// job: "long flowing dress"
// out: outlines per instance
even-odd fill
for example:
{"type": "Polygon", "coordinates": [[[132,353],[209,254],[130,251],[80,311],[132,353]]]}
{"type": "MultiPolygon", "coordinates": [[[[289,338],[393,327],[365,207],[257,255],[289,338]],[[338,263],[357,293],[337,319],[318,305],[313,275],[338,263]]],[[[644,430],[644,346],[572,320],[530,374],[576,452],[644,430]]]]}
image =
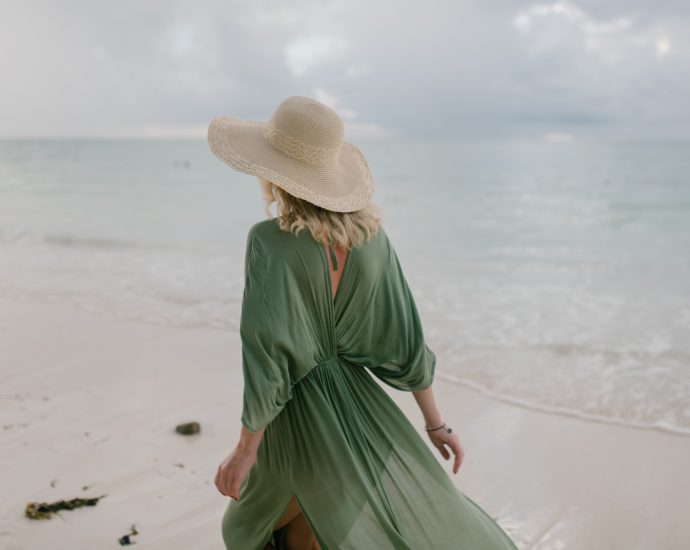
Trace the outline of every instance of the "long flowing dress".
{"type": "Polygon", "coordinates": [[[347,549],[398,550],[454,549],[479,550],[517,549],[514,543],[495,521],[471,499],[459,491],[416,429],[372,375],[395,389],[410,392],[431,386],[437,357],[426,344],[416,306],[395,251],[382,226],[371,239],[348,253],[336,295],[333,299],[327,249],[305,229],[296,235],[279,228],[277,217],[253,224],[246,239],[245,282],[240,325],[244,387],[241,423],[252,432],[266,426],[255,463],[242,483],[239,501],[230,500],[222,520],[222,536],[227,550],[263,550],[293,494],[323,550],[347,549]]]}

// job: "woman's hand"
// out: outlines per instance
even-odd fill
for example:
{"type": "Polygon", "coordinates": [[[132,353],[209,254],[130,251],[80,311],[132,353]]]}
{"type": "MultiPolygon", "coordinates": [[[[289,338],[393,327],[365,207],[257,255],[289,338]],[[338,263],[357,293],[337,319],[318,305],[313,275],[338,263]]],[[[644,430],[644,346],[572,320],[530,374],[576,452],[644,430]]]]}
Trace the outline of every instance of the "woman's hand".
{"type": "Polygon", "coordinates": [[[256,450],[250,449],[245,449],[238,446],[228,455],[218,467],[215,479],[215,484],[220,493],[239,501],[240,495],[240,487],[243,481],[256,461],[257,455],[256,450]]]}
{"type": "MultiPolygon", "coordinates": [[[[429,437],[434,446],[438,449],[441,455],[447,460],[450,458],[450,454],[446,446],[450,447],[455,456],[455,461],[453,467],[453,472],[457,473],[464,457],[464,453],[459,441],[458,437],[454,432],[448,433],[446,427],[437,430],[427,431],[429,437]]],[[[443,425],[442,416],[437,407],[432,385],[424,389],[413,392],[416,401],[424,417],[426,425],[435,427],[443,425]]]]}
{"type": "Polygon", "coordinates": [[[464,452],[460,444],[459,438],[454,432],[448,433],[446,427],[443,428],[427,432],[432,444],[438,449],[440,453],[446,460],[450,460],[450,454],[446,446],[449,446],[455,456],[453,467],[453,473],[457,473],[464,457],[464,452]]]}

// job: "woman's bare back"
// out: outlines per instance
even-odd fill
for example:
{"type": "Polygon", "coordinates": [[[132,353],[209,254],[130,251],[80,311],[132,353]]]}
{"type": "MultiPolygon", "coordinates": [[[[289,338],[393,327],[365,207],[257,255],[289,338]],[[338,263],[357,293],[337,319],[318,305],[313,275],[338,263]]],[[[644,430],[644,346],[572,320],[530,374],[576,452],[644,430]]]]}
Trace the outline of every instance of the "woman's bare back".
{"type": "Polygon", "coordinates": [[[343,271],[349,252],[335,245],[335,251],[338,264],[338,270],[335,270],[330,256],[330,254],[327,242],[325,245],[329,264],[331,280],[332,295],[332,299],[335,299],[342,275],[343,271]]]}

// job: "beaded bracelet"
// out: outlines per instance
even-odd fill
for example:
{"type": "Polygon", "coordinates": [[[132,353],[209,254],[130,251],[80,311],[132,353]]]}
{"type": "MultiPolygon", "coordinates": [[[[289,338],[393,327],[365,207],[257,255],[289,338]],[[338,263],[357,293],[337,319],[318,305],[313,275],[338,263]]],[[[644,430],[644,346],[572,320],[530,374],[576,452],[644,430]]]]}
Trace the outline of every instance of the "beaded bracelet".
{"type": "MultiPolygon", "coordinates": [[[[429,426],[425,426],[425,431],[429,432],[433,431],[446,427],[446,423],[444,422],[441,426],[434,428],[429,428],[429,426]]],[[[449,426],[447,429],[447,433],[451,433],[453,431],[452,430],[449,426]]]]}

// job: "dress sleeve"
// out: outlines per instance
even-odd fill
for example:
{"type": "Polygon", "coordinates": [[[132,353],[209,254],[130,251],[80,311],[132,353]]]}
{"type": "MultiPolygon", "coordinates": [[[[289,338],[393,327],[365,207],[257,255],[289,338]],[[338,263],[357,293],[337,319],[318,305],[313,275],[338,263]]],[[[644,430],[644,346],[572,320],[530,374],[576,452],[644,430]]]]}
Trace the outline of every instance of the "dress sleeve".
{"type": "Polygon", "coordinates": [[[254,432],[266,426],[275,418],[292,396],[292,383],[289,367],[289,358],[281,344],[284,339],[281,331],[284,321],[280,318],[281,304],[273,303],[271,289],[278,287],[281,275],[271,261],[270,256],[265,249],[253,226],[250,230],[247,239],[245,259],[245,283],[241,309],[240,332],[242,347],[242,365],[244,385],[241,422],[249,431],[254,432]]]}
{"type": "Polygon", "coordinates": [[[426,345],[422,326],[414,298],[403,272],[396,251],[387,239],[387,260],[371,304],[372,318],[376,321],[370,328],[371,348],[377,351],[371,355],[377,364],[369,365],[369,370],[378,378],[391,387],[404,391],[417,391],[430,387],[434,379],[436,362],[435,353],[426,345]]]}

